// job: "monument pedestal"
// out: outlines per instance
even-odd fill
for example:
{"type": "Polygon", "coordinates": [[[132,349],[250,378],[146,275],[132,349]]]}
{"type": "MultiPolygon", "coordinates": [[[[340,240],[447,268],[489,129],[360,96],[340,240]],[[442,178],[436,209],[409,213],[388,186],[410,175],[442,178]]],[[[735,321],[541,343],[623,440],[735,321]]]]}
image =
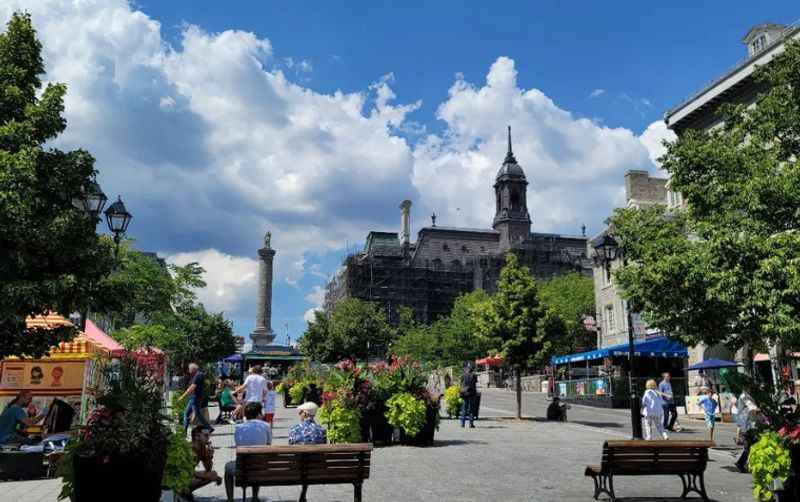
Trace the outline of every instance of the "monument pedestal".
{"type": "Polygon", "coordinates": [[[257,327],[250,335],[252,342],[252,351],[257,352],[264,352],[274,341],[277,335],[269,329],[264,327],[257,327]]]}

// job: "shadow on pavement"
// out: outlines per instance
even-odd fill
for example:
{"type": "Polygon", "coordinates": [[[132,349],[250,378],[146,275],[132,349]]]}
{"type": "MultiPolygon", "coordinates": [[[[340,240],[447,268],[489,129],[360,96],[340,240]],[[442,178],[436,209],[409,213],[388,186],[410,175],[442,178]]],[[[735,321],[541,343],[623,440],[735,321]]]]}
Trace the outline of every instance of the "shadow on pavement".
{"type": "Polygon", "coordinates": [[[593,427],[606,428],[620,428],[624,426],[620,424],[615,422],[599,422],[579,420],[570,420],[566,423],[571,423],[576,424],[593,427]]]}
{"type": "Polygon", "coordinates": [[[473,440],[450,439],[448,440],[435,440],[433,445],[430,447],[441,447],[462,445],[469,444],[484,445],[489,444],[485,441],[473,440]]]}

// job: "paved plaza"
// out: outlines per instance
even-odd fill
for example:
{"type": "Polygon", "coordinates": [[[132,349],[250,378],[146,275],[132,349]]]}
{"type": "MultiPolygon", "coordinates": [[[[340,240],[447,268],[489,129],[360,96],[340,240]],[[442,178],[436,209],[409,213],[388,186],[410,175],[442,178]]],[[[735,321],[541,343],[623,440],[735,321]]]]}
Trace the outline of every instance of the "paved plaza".
{"type": "MultiPolygon", "coordinates": [[[[553,423],[541,421],[546,397],[535,394],[525,394],[526,413],[534,419],[519,421],[512,419],[514,396],[511,392],[490,389],[483,392],[482,417],[474,429],[462,429],[456,421],[443,418],[434,447],[422,448],[396,446],[374,449],[371,476],[364,484],[364,500],[369,501],[587,501],[592,501],[592,481],[582,475],[586,464],[599,462],[602,442],[607,439],[624,438],[629,434],[624,424],[627,410],[607,410],[576,406],[570,409],[570,423],[553,423]]],[[[724,446],[733,433],[729,424],[721,424],[722,448],[713,450],[705,478],[709,496],[719,502],[752,501],[750,476],[732,470],[735,451],[724,446]]],[[[623,477],[615,479],[615,489],[620,501],[677,501],[681,491],[681,481],[675,477],[623,477]]],[[[0,483],[0,501],[55,502],[60,485],[58,480],[0,483]]],[[[233,426],[225,425],[217,428],[212,440],[216,448],[215,466],[221,473],[225,461],[233,458],[233,426]]],[[[352,485],[310,486],[308,494],[309,501],[352,501],[352,485]]],[[[280,406],[275,426],[274,444],[286,444],[288,427],[296,421],[295,409],[280,406]]],[[[261,488],[261,501],[297,501],[300,487],[261,488]]],[[[225,500],[224,487],[208,486],[195,493],[197,501],[216,502],[225,500]]],[[[700,437],[701,424],[682,420],[689,432],[674,435],[681,439],[700,437]]],[[[237,490],[237,500],[241,500],[241,490],[237,490]]]]}

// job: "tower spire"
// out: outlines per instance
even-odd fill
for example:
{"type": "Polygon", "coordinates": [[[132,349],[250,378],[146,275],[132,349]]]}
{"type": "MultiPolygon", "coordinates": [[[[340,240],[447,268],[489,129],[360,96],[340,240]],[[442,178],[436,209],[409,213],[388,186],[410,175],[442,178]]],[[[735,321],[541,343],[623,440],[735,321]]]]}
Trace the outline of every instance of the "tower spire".
{"type": "Polygon", "coordinates": [[[517,162],[514,156],[512,148],[511,129],[511,125],[508,125],[508,148],[506,156],[504,160],[504,164],[511,163],[516,164],[517,162]]]}

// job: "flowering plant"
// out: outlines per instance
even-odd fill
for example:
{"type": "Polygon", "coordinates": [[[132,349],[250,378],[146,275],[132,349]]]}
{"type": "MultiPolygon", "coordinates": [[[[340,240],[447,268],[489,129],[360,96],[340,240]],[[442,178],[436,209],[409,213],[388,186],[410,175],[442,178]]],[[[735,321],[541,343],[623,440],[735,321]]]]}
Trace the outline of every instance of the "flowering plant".
{"type": "Polygon", "coordinates": [[[463,400],[460,395],[460,388],[456,385],[446,388],[444,395],[445,405],[447,412],[450,417],[455,417],[459,415],[463,400]]]}
{"type": "Polygon", "coordinates": [[[358,443],[361,439],[361,430],[360,426],[361,414],[358,408],[349,406],[340,399],[331,399],[323,404],[318,416],[321,423],[327,427],[327,438],[330,444],[341,443],[358,443]]]}
{"type": "Polygon", "coordinates": [[[421,431],[425,424],[426,420],[426,405],[424,401],[409,393],[400,393],[391,397],[387,402],[387,407],[386,416],[389,423],[394,426],[400,428],[403,432],[409,436],[415,436],[421,431]]]}

